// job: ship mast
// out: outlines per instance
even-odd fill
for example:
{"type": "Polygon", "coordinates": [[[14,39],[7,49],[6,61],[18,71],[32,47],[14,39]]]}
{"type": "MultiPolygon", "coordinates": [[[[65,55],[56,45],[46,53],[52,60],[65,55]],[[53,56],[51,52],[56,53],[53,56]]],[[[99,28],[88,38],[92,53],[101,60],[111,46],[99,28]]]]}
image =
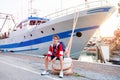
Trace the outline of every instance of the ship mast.
{"type": "Polygon", "coordinates": [[[33,0],[30,0],[30,16],[32,16],[32,10],[33,12],[32,4],[33,0]]]}
{"type": "Polygon", "coordinates": [[[28,8],[29,12],[28,10],[30,16],[33,17],[31,16],[37,15],[37,11],[39,11],[37,9],[33,8],[33,1],[36,1],[34,0],[30,0],[29,3],[29,10],[28,8]]]}
{"type": "Polygon", "coordinates": [[[5,19],[1,27],[0,31],[1,33],[3,29],[5,24],[6,24],[7,20],[12,20],[14,25],[13,30],[16,25],[15,21],[12,14],[0,13],[0,17],[1,15],[0,19],[5,19]]]}
{"type": "Polygon", "coordinates": [[[33,4],[33,0],[28,0],[28,5],[29,3],[28,8],[28,15],[31,16],[33,15],[33,6],[32,8],[33,4]]]}

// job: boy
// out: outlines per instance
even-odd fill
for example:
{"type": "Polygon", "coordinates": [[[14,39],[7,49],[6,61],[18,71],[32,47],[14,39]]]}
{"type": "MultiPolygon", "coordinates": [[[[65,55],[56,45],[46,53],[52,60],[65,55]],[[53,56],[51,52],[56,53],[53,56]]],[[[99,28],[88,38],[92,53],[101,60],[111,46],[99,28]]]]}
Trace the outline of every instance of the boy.
{"type": "Polygon", "coordinates": [[[45,71],[40,74],[42,75],[49,74],[48,69],[48,63],[52,61],[52,64],[56,59],[60,60],[60,70],[61,68],[59,75],[60,78],[63,78],[63,47],[61,43],[60,45],[59,36],[58,35],[54,35],[52,38],[53,43],[49,46],[49,48],[47,56],[45,56],[45,71]]]}

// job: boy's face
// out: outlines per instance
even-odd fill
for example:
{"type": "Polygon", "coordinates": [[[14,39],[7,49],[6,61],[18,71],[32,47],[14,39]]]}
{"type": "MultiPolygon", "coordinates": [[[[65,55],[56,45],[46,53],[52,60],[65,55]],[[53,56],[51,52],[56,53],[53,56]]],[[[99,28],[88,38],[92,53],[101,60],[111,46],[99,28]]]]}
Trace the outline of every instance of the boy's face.
{"type": "Polygon", "coordinates": [[[53,37],[52,41],[54,42],[52,43],[56,45],[59,41],[60,40],[56,37],[53,37]]]}

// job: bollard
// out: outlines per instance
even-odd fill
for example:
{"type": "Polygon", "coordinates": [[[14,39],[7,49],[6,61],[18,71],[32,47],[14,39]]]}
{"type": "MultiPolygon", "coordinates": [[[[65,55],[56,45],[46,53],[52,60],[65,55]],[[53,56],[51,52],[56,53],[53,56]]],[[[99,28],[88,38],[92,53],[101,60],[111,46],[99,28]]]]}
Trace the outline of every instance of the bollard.
{"type": "MultiPolygon", "coordinates": [[[[72,59],[70,58],[64,58],[63,65],[63,69],[64,75],[72,75],[73,74],[72,67],[72,59]]],[[[57,60],[52,64],[52,73],[55,74],[59,74],[60,70],[60,62],[61,61],[57,60]]]]}

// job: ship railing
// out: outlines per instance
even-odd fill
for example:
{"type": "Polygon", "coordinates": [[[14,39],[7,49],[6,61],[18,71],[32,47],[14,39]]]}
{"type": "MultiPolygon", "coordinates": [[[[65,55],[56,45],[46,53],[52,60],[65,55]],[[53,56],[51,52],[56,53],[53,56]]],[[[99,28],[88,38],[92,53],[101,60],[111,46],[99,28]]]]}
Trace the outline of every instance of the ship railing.
{"type": "Polygon", "coordinates": [[[63,10],[50,14],[44,17],[49,19],[52,20],[56,18],[57,18],[71,14],[76,12],[77,11],[75,10],[80,11],[92,8],[96,7],[107,6],[111,4],[106,0],[105,1],[101,0],[97,1],[99,0],[91,2],[86,2],[83,4],[82,4],[69,8],[63,10]]]}

